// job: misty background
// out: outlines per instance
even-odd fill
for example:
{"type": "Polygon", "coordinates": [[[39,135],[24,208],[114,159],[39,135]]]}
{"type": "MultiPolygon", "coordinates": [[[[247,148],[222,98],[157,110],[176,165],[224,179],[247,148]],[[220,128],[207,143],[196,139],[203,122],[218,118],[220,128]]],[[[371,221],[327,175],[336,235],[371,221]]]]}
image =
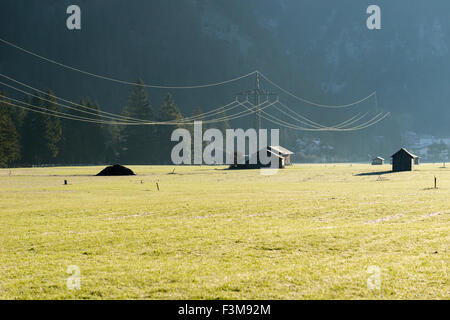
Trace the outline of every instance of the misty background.
{"type": "MultiPolygon", "coordinates": [[[[39,54],[71,66],[98,74],[133,82],[140,78],[147,84],[176,86],[193,85],[222,81],[257,70],[296,95],[318,103],[331,105],[351,103],[377,91],[377,103],[372,99],[354,107],[336,110],[324,109],[298,102],[262,81],[263,88],[280,94],[280,100],[302,114],[325,125],[332,125],[361,112],[390,111],[391,116],[373,127],[361,131],[345,132],[313,133],[282,129],[281,144],[297,153],[294,159],[301,162],[330,161],[365,161],[379,155],[387,158],[401,147],[406,147],[432,161],[441,161],[450,142],[449,118],[450,46],[450,1],[400,0],[395,1],[267,0],[154,0],[150,1],[90,0],[67,1],[62,0],[29,1],[23,0],[2,0],[0,4],[0,37],[39,54]],[[66,7],[72,4],[80,6],[82,14],[82,30],[71,31],[66,28],[66,7]],[[366,26],[366,8],[373,4],[381,6],[382,30],[368,30],[366,26]]],[[[75,101],[89,97],[104,111],[122,113],[128,102],[132,87],[86,76],[40,60],[0,43],[0,72],[42,90],[50,89],[58,96],[75,101]]],[[[205,112],[232,101],[236,93],[254,88],[253,78],[219,87],[190,90],[146,89],[155,114],[169,91],[182,116],[190,116],[198,106],[205,112]]],[[[120,147],[111,143],[107,162],[120,158],[120,147]]],[[[232,128],[253,126],[253,118],[231,121],[232,128]]],[[[56,157],[45,162],[71,162],[56,157]]],[[[1,88],[9,96],[16,96],[6,88],[1,88]]],[[[274,128],[272,124],[263,121],[263,127],[274,128]]]]}

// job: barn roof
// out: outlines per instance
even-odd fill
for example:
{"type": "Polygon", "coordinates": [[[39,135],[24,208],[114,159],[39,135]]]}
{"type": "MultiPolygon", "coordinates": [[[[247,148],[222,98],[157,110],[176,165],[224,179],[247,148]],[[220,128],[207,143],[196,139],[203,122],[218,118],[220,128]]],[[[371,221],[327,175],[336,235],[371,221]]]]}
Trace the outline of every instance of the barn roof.
{"type": "Polygon", "coordinates": [[[404,153],[410,157],[414,159],[414,158],[418,157],[417,156],[411,153],[404,148],[401,148],[400,150],[391,156],[392,157],[393,157],[400,153],[404,153]]]}
{"type": "Polygon", "coordinates": [[[285,159],[277,153],[272,151],[273,150],[268,150],[269,153],[281,159],[285,159]]]}
{"type": "Polygon", "coordinates": [[[271,149],[279,153],[284,154],[290,155],[294,154],[294,153],[287,149],[283,147],[279,146],[270,146],[271,149]]]}
{"type": "Polygon", "coordinates": [[[379,157],[377,157],[372,160],[383,160],[384,162],[385,159],[381,157],[377,156],[379,157]]]}

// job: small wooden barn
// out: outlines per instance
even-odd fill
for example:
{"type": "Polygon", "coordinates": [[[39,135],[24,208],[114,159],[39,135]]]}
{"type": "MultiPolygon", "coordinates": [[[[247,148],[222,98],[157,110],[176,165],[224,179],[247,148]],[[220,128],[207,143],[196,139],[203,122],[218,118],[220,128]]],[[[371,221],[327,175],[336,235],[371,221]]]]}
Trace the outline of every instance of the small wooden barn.
{"type": "Polygon", "coordinates": [[[414,159],[417,157],[405,149],[401,148],[398,152],[391,156],[392,160],[393,172],[410,171],[412,171],[414,167],[414,159]]]}
{"type": "MultiPolygon", "coordinates": [[[[267,154],[269,156],[276,156],[274,157],[278,158],[278,168],[285,168],[286,164],[286,158],[281,155],[278,153],[268,149],[267,154]]],[[[270,164],[269,164],[264,167],[269,167],[272,165],[270,164]]]]}
{"type": "Polygon", "coordinates": [[[259,152],[255,155],[258,165],[259,168],[264,168],[271,167],[272,165],[271,160],[272,162],[272,157],[275,157],[278,161],[278,168],[285,168],[286,164],[286,158],[279,154],[279,152],[276,152],[271,149],[271,147],[267,147],[266,152],[268,158],[269,156],[270,162],[267,164],[263,164],[260,160],[260,156],[259,152]]]}
{"type": "Polygon", "coordinates": [[[291,165],[291,155],[295,154],[294,153],[287,149],[283,147],[279,146],[270,146],[269,145],[268,150],[271,151],[284,158],[284,164],[287,165],[291,165]]]}
{"type": "Polygon", "coordinates": [[[233,164],[230,165],[230,169],[254,169],[267,168],[271,167],[271,157],[273,156],[278,160],[277,167],[281,169],[281,168],[285,168],[285,158],[277,153],[267,149],[266,151],[270,161],[268,164],[262,164],[260,160],[259,159],[259,152],[253,156],[256,157],[256,162],[255,164],[251,163],[251,159],[252,158],[247,155],[239,155],[241,159],[243,158],[245,162],[243,163],[238,163],[238,154],[235,152],[234,156],[234,160],[233,164]]]}
{"type": "Polygon", "coordinates": [[[383,165],[385,160],[385,159],[381,157],[377,157],[372,160],[372,165],[383,165]]]}

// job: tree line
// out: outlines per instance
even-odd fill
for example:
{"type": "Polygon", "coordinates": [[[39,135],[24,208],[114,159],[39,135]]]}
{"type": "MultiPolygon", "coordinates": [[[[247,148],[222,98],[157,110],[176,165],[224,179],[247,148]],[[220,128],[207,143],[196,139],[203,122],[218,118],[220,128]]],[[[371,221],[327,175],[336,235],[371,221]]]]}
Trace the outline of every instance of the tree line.
{"type": "MultiPolygon", "coordinates": [[[[66,115],[78,118],[87,116],[82,110],[89,110],[89,118],[99,120],[101,111],[99,104],[89,98],[81,99],[79,107],[68,110],[64,107],[59,106],[55,95],[50,89],[44,93],[30,95],[24,98],[23,108],[19,108],[9,105],[10,101],[5,92],[0,92],[0,167],[26,166],[52,164],[92,165],[113,163],[136,164],[170,164],[170,155],[173,144],[170,139],[173,130],[183,127],[189,130],[193,130],[193,126],[188,124],[156,125],[126,125],[102,123],[95,121],[80,121],[64,118],[66,115]]],[[[182,122],[184,118],[170,93],[165,98],[158,110],[154,110],[142,80],[138,80],[129,95],[128,101],[122,112],[122,116],[126,117],[151,121],[161,121],[182,122]]],[[[192,115],[201,121],[203,112],[200,108],[195,108],[192,115]]],[[[225,121],[215,125],[223,131],[230,127],[229,122],[225,121]]],[[[225,110],[218,117],[226,116],[225,110]]]]}

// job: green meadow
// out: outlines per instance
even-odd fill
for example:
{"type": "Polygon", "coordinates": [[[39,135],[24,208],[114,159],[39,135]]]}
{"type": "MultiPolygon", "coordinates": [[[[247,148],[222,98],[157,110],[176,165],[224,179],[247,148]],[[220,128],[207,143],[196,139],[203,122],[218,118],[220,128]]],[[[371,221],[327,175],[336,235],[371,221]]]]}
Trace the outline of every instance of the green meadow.
{"type": "Polygon", "coordinates": [[[450,299],[449,262],[450,226],[450,169],[438,164],[421,164],[412,172],[378,174],[390,170],[390,165],[376,166],[357,164],[293,165],[272,176],[261,175],[259,170],[227,170],[223,167],[192,166],[180,167],[162,166],[130,166],[138,175],[123,177],[94,177],[103,167],[77,167],[0,169],[0,299],[450,299]],[[80,290],[68,289],[69,266],[77,266],[80,271],[80,290]],[[436,175],[438,189],[433,188],[436,175]]]}

